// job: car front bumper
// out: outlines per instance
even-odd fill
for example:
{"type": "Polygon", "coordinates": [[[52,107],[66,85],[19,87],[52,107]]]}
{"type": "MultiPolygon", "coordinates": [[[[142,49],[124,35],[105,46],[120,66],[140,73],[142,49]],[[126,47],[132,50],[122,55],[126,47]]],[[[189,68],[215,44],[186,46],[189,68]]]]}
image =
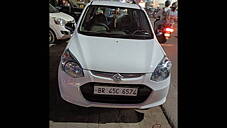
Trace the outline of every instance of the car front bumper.
{"type": "Polygon", "coordinates": [[[102,83],[114,83],[116,84],[112,79],[103,77],[95,76],[88,70],[84,70],[84,77],[78,78],[73,78],[67,74],[62,70],[61,66],[59,66],[58,75],[58,80],[61,97],[66,101],[67,101],[73,104],[85,107],[95,107],[116,108],[130,108],[141,109],[145,109],[161,105],[162,104],[166,101],[166,99],[168,92],[170,84],[170,76],[166,79],[160,82],[155,82],[150,80],[151,74],[146,74],[140,77],[136,78],[132,78],[123,80],[119,83],[118,84],[142,84],[152,89],[152,91],[148,97],[144,102],[140,103],[133,104],[129,104],[105,103],[88,101],[83,95],[81,91],[80,86],[82,86],[86,84],[91,82],[102,83]]]}

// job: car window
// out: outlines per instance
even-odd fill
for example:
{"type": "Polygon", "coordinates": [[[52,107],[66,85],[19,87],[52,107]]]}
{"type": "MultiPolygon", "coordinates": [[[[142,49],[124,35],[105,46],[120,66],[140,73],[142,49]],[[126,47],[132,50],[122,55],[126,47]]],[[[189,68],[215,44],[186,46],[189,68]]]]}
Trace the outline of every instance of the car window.
{"type": "Polygon", "coordinates": [[[50,4],[49,5],[49,13],[58,13],[59,11],[54,7],[50,4]]]}
{"type": "Polygon", "coordinates": [[[84,15],[80,24],[78,30],[79,33],[91,36],[101,36],[105,37],[122,38],[143,39],[152,39],[153,37],[152,31],[147,18],[144,12],[141,9],[124,8],[108,6],[104,6],[90,5],[85,12],[85,15],[84,15]]]}

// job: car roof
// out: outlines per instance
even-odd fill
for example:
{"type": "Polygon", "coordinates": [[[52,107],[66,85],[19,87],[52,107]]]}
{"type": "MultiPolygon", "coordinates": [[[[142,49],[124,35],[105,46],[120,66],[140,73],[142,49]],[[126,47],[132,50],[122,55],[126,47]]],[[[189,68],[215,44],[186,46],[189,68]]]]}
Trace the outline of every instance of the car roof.
{"type": "Polygon", "coordinates": [[[128,8],[141,9],[141,7],[139,5],[135,4],[128,3],[124,3],[117,1],[112,1],[108,0],[110,1],[105,0],[101,0],[97,1],[93,0],[95,1],[91,2],[90,1],[90,5],[101,5],[110,6],[123,7],[128,8]]]}

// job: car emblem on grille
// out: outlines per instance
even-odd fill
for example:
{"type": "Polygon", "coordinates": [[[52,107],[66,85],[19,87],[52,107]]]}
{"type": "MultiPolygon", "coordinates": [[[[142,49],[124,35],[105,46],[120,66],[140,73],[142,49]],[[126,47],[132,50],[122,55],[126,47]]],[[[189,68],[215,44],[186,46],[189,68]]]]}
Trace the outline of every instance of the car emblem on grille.
{"type": "Polygon", "coordinates": [[[120,80],[124,77],[122,76],[118,73],[114,75],[113,74],[112,79],[116,82],[122,81],[120,80]]]}

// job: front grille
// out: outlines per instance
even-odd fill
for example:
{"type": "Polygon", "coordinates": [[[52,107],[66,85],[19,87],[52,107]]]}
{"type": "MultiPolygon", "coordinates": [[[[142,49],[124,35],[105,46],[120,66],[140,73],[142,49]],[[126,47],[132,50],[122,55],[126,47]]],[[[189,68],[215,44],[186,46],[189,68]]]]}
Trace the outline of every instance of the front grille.
{"type": "Polygon", "coordinates": [[[144,102],[148,97],[151,94],[152,90],[148,87],[144,85],[128,84],[119,84],[101,83],[96,83],[92,82],[81,86],[80,89],[83,95],[86,100],[94,102],[107,103],[125,104],[136,104],[144,102]],[[124,96],[108,95],[104,95],[94,94],[94,85],[101,86],[121,87],[126,87],[130,88],[134,87],[138,88],[138,91],[137,96],[124,96]]]}
{"type": "Polygon", "coordinates": [[[61,31],[61,33],[65,35],[68,35],[71,34],[67,31],[61,31]]]}
{"type": "MultiPolygon", "coordinates": [[[[110,72],[106,72],[96,71],[91,71],[92,74],[96,76],[107,77],[107,78],[111,78],[116,74],[118,73],[110,72]]],[[[146,74],[144,73],[119,73],[122,77],[123,75],[123,78],[135,78],[140,77],[146,74]]]]}
{"type": "Polygon", "coordinates": [[[75,28],[75,26],[73,22],[69,22],[65,24],[65,28],[69,30],[71,34],[74,32],[75,28]]]}

